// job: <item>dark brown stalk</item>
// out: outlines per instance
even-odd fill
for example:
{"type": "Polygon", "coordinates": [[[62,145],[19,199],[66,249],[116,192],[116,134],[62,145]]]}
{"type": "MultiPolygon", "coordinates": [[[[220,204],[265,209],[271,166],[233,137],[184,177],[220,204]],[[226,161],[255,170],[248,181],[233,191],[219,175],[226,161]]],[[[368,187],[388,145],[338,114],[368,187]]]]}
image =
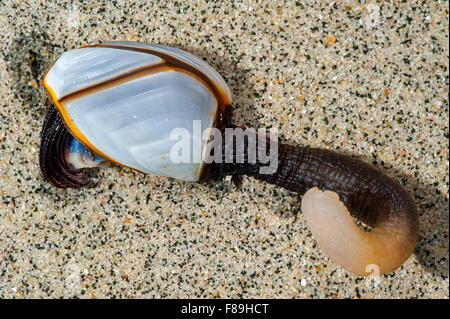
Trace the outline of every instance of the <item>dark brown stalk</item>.
{"type": "Polygon", "coordinates": [[[54,186],[60,188],[77,188],[85,186],[89,183],[89,178],[84,177],[84,175],[81,170],[74,169],[66,160],[66,154],[71,136],[65,127],[56,108],[52,106],[48,110],[44,119],[41,134],[41,140],[39,162],[41,171],[46,179],[54,186]]]}
{"type": "MultiPolygon", "coordinates": [[[[418,233],[418,216],[416,208],[410,196],[399,183],[369,164],[357,159],[329,150],[305,147],[294,146],[278,143],[278,166],[274,174],[260,174],[260,168],[268,164],[263,164],[257,159],[256,163],[248,163],[249,146],[246,139],[244,146],[244,163],[216,163],[215,171],[224,174],[245,174],[253,177],[285,188],[302,195],[311,188],[316,187],[321,190],[329,190],[337,193],[351,215],[373,228],[382,225],[398,225],[399,230],[404,234],[405,242],[400,246],[409,251],[404,256],[409,256],[414,248],[418,233]]],[[[236,153],[236,145],[234,144],[232,153],[236,153]]],[[[232,155],[235,159],[243,156],[232,155]]],[[[230,154],[223,154],[224,159],[230,154]]],[[[225,145],[225,135],[223,139],[225,145]]],[[[268,150],[268,140],[266,142],[268,150]]]]}
{"type": "MultiPolygon", "coordinates": [[[[224,174],[231,174],[235,173],[248,175],[263,181],[280,186],[303,195],[308,190],[313,187],[317,187],[322,190],[330,190],[335,191],[354,217],[371,226],[382,220],[400,216],[408,220],[412,229],[417,229],[417,213],[414,203],[409,195],[400,184],[373,166],[358,159],[330,150],[315,148],[296,146],[278,143],[278,168],[274,174],[260,174],[260,168],[267,165],[260,162],[257,156],[255,163],[248,163],[249,146],[246,138],[244,146],[244,163],[225,163],[225,159],[220,163],[215,163],[216,170],[224,174]]],[[[236,145],[233,145],[233,152],[236,152],[236,145]]]]}

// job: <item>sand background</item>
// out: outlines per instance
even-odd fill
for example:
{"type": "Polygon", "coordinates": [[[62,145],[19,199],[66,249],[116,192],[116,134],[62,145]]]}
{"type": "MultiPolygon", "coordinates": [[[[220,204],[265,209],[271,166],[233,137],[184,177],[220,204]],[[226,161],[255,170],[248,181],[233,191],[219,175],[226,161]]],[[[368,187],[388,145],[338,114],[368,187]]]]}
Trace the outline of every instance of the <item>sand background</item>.
{"type": "Polygon", "coordinates": [[[448,198],[449,183],[448,32],[448,1],[369,2],[343,1],[198,2],[76,1],[19,1],[1,0],[0,8],[0,298],[69,297],[92,298],[188,297],[403,298],[449,298],[448,198]],[[184,49],[203,58],[224,76],[233,94],[234,124],[250,127],[277,127],[284,140],[293,144],[317,146],[341,151],[375,164],[404,185],[414,198],[420,214],[420,235],[415,253],[399,270],[382,277],[377,286],[368,285],[364,278],[351,275],[329,260],[318,250],[300,211],[300,197],[293,193],[244,176],[240,186],[223,180],[210,185],[189,184],[141,174],[112,164],[93,173],[94,188],[59,191],[44,181],[38,167],[39,137],[43,116],[50,103],[41,85],[43,71],[65,50],[109,40],[130,40],[164,44],[184,49]]]}

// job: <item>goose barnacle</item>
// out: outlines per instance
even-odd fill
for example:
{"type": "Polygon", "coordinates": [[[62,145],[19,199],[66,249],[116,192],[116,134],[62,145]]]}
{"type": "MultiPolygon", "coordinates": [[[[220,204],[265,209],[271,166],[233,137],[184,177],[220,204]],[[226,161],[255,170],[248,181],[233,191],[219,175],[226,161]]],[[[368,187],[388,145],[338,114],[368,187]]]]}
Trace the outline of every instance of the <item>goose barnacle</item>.
{"type": "Polygon", "coordinates": [[[213,129],[220,129],[219,133],[225,135],[232,94],[222,77],[209,65],[194,55],[171,47],[131,42],[113,42],[80,48],[63,53],[44,75],[44,85],[50,98],[56,106],[49,109],[44,120],[41,136],[40,165],[44,177],[55,186],[63,188],[85,186],[90,182],[83,174],[84,168],[97,166],[106,159],[142,172],[166,176],[185,181],[197,182],[222,174],[245,174],[302,194],[302,210],[315,239],[326,255],[348,270],[360,275],[368,275],[369,270],[377,267],[380,274],[394,271],[410,256],[414,249],[418,233],[418,218],[416,208],[410,196],[399,183],[365,162],[328,150],[282,144],[269,138],[258,139],[253,145],[248,139],[229,143],[223,138],[216,141],[221,147],[220,160],[213,163],[203,162],[173,162],[169,155],[176,141],[170,138],[171,130],[183,128],[192,133],[195,121],[200,121],[206,133],[188,135],[189,143],[199,145],[204,159],[209,157],[208,141],[217,140],[213,129]],[[254,157],[255,150],[268,149],[271,143],[276,144],[276,169],[269,173],[260,173],[266,163],[261,152],[254,157]],[[364,230],[354,222],[353,217],[369,226],[370,230],[364,230]]]}

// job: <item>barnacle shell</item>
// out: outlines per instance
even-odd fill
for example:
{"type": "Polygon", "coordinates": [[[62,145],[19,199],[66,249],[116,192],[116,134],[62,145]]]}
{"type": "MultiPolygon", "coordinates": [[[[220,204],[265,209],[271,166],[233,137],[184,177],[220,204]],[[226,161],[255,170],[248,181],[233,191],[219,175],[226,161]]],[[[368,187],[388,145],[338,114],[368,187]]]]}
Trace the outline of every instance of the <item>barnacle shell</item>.
{"type": "MultiPolygon", "coordinates": [[[[170,139],[170,134],[173,129],[181,127],[193,132],[193,120],[201,120],[201,131],[214,127],[217,118],[231,102],[231,93],[222,77],[209,65],[197,57],[182,50],[164,46],[132,42],[111,42],[68,51],[62,54],[44,76],[44,86],[72,135],[90,150],[100,156],[142,172],[171,177],[187,181],[199,181],[203,164],[199,162],[181,163],[173,163],[170,158],[170,151],[177,140],[170,139]]],[[[200,143],[204,156],[208,139],[202,139],[201,135],[190,134],[190,144],[200,143]]]]}

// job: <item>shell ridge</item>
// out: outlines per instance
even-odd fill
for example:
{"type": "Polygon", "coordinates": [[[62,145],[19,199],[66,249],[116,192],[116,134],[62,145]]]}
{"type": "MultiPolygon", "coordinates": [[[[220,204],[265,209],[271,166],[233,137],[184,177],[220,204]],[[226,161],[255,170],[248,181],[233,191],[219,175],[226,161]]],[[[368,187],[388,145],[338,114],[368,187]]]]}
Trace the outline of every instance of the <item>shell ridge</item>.
{"type": "MultiPolygon", "coordinates": [[[[183,50],[162,45],[137,43],[124,41],[114,41],[101,44],[97,46],[135,51],[144,52],[162,57],[164,60],[164,56],[170,57],[170,58],[187,65],[194,69],[214,84],[210,87],[214,92],[218,89],[226,94],[225,106],[231,103],[232,99],[230,90],[222,76],[206,62],[194,55],[188,52],[183,50]]],[[[222,96],[219,92],[218,96],[222,96]]]]}
{"type": "MultiPolygon", "coordinates": [[[[80,88],[65,95],[59,98],[60,102],[67,99],[74,98],[78,95],[83,95],[83,93],[88,93],[88,91],[94,90],[94,92],[98,91],[107,86],[111,85],[115,86],[113,82],[119,82],[124,81],[133,76],[138,76],[142,73],[155,69],[159,66],[164,66],[164,63],[156,63],[154,64],[147,65],[140,67],[138,67],[132,70],[129,70],[117,75],[113,76],[95,84],[90,84],[80,88]]],[[[121,83],[115,84],[120,85],[121,83]]]]}

